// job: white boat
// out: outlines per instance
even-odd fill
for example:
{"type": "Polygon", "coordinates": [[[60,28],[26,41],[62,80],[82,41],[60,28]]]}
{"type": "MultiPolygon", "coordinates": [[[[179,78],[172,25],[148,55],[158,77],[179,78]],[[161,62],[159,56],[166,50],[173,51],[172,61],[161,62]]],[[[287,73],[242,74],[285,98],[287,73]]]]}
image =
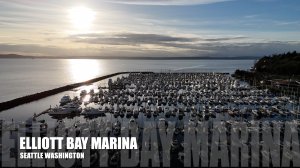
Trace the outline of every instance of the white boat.
{"type": "Polygon", "coordinates": [[[95,91],[94,93],[94,89],[91,89],[89,93],[90,95],[94,95],[95,91]]]}
{"type": "Polygon", "coordinates": [[[158,122],[157,127],[160,129],[164,128],[164,129],[168,127],[168,122],[164,119],[166,118],[160,118],[158,122]]]}
{"type": "Polygon", "coordinates": [[[79,113],[83,110],[82,109],[79,104],[74,103],[70,102],[72,103],[69,103],[63,106],[53,108],[48,111],[49,113],[49,115],[65,115],[79,113]]]}
{"type": "Polygon", "coordinates": [[[24,122],[20,124],[19,131],[24,133],[31,134],[35,134],[33,133],[39,134],[43,134],[47,132],[48,125],[47,124],[45,121],[45,120],[38,121],[33,117],[31,118],[30,118],[24,122]]]}
{"type": "Polygon", "coordinates": [[[132,118],[129,120],[128,127],[129,129],[136,128],[134,127],[138,125],[138,124],[136,120],[132,118]]]}
{"type": "Polygon", "coordinates": [[[86,90],[82,90],[80,94],[81,97],[85,96],[86,94],[87,96],[87,91],[86,90]]]}
{"type": "Polygon", "coordinates": [[[171,112],[169,108],[170,107],[166,107],[165,106],[164,111],[166,117],[170,117],[171,116],[171,112]]]}
{"type": "Polygon", "coordinates": [[[93,107],[86,107],[82,112],[81,114],[86,116],[97,115],[104,115],[105,114],[104,110],[100,109],[102,108],[98,109],[93,107]]]}
{"type": "Polygon", "coordinates": [[[138,109],[136,107],[133,111],[133,115],[136,117],[138,117],[139,113],[138,109]]]}
{"type": "Polygon", "coordinates": [[[64,105],[72,101],[70,96],[69,95],[65,95],[61,98],[60,103],[62,105],[64,105]]]}

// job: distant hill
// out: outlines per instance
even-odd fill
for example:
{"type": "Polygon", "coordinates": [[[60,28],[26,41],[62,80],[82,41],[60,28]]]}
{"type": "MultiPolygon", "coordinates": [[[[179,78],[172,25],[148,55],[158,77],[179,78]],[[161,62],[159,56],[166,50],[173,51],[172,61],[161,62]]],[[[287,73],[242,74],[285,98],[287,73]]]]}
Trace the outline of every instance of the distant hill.
{"type": "Polygon", "coordinates": [[[300,95],[300,53],[295,52],[289,52],[281,54],[275,54],[271,56],[267,56],[263,57],[257,61],[251,71],[241,70],[236,70],[233,76],[239,79],[244,80],[257,87],[263,89],[268,88],[272,92],[279,95],[290,95],[298,100],[300,95]]]}
{"type": "Polygon", "coordinates": [[[3,58],[36,58],[33,56],[27,56],[15,54],[0,54],[0,59],[3,58]]]}
{"type": "Polygon", "coordinates": [[[215,60],[255,60],[259,58],[260,57],[250,56],[230,57],[199,57],[201,56],[197,57],[141,57],[125,56],[119,57],[121,56],[27,56],[15,54],[0,54],[0,59],[3,58],[15,58],[13,59],[22,58],[27,58],[34,59],[32,58],[45,59],[122,59],[149,60],[202,60],[204,59],[215,60]]]}
{"type": "Polygon", "coordinates": [[[254,69],[256,72],[263,73],[271,74],[276,75],[289,75],[287,76],[294,75],[300,75],[300,53],[297,53],[295,50],[294,52],[290,52],[282,54],[278,54],[270,56],[266,56],[262,58],[254,65],[254,69]]]}

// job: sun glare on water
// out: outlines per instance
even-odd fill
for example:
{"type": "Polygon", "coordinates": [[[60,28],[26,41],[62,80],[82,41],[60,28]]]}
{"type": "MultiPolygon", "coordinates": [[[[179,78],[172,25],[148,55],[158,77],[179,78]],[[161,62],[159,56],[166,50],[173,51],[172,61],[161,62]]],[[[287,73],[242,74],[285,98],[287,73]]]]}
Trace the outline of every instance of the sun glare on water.
{"type": "Polygon", "coordinates": [[[99,76],[101,72],[101,66],[98,62],[97,60],[78,59],[70,59],[72,60],[68,60],[69,64],[69,69],[74,82],[80,82],[88,80],[99,76]]]}
{"type": "Polygon", "coordinates": [[[92,9],[82,6],[77,6],[79,7],[74,7],[68,10],[68,14],[70,21],[72,24],[75,30],[80,32],[83,33],[89,31],[92,26],[94,19],[95,21],[96,11],[95,13],[92,9]]]}

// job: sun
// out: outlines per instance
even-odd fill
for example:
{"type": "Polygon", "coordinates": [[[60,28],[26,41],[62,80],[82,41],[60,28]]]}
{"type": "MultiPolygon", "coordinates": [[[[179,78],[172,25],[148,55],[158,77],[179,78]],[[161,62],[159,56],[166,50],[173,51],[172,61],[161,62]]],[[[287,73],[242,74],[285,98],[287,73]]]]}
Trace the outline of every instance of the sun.
{"type": "Polygon", "coordinates": [[[70,21],[74,27],[77,31],[85,32],[89,30],[91,27],[95,18],[96,13],[91,9],[83,6],[77,6],[79,7],[74,7],[68,10],[68,14],[70,21]]]}

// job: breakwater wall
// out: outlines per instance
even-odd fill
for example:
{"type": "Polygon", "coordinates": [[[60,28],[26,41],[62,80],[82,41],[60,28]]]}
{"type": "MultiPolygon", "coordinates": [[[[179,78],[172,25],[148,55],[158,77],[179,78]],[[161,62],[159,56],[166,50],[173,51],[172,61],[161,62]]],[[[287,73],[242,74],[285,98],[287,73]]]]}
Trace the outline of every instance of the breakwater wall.
{"type": "Polygon", "coordinates": [[[60,93],[66,91],[85,85],[93,83],[99,81],[119,75],[123,74],[134,73],[154,73],[152,72],[117,72],[119,73],[115,73],[99,77],[86,81],[68,85],[45,91],[29,95],[18,98],[8,101],[0,103],[0,112],[17,106],[35,101],[60,93]]]}

